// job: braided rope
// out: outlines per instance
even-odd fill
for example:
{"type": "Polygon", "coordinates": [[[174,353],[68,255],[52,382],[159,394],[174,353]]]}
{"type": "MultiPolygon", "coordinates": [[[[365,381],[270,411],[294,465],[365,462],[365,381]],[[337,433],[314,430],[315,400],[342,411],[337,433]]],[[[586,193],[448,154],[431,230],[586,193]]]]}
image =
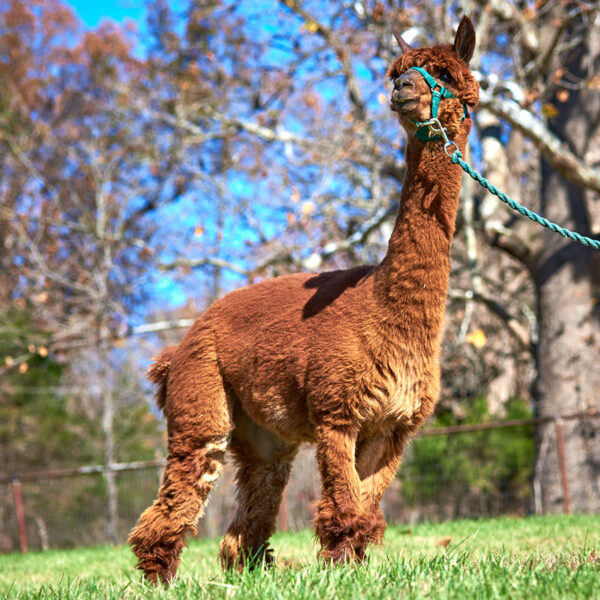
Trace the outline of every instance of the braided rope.
{"type": "Polygon", "coordinates": [[[526,208],[502,192],[476,171],[467,163],[462,158],[462,154],[459,150],[455,150],[450,156],[452,163],[457,164],[472,178],[491,193],[495,195],[503,202],[520,214],[562,236],[568,238],[585,246],[600,250],[600,241],[589,238],[578,233],[562,227],[550,221],[538,214],[526,208]]]}

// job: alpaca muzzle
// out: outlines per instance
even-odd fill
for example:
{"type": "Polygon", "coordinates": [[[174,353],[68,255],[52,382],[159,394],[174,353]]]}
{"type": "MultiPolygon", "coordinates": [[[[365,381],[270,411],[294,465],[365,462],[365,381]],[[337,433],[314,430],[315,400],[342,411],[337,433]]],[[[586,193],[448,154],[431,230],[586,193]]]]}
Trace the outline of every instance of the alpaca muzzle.
{"type": "Polygon", "coordinates": [[[403,112],[407,109],[414,108],[414,105],[420,101],[420,97],[418,93],[414,74],[409,70],[393,80],[394,88],[391,95],[392,108],[397,112],[403,112]]]}

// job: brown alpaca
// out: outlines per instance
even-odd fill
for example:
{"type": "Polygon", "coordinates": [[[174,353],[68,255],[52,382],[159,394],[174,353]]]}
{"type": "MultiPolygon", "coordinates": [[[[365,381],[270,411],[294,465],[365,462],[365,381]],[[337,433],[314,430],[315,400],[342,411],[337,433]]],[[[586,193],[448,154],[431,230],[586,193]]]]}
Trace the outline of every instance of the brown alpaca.
{"type": "Polygon", "coordinates": [[[402,54],[388,72],[394,83],[391,108],[408,134],[407,167],[398,215],[386,255],[381,264],[319,274],[296,274],[272,279],[233,292],[211,306],[176,347],[166,348],[149,371],[149,378],[158,385],[157,398],[168,422],[168,461],[157,499],[141,516],[129,539],[141,569],[152,582],[174,578],[186,535],[195,532],[195,524],[220,473],[226,451],[229,447],[237,465],[239,509],[220,546],[223,567],[273,561],[268,541],[274,530],[280,502],[298,446],[303,442],[315,442],[323,490],[315,522],[324,560],[362,560],[368,543],[381,542],[386,524],[379,507],[381,496],[396,472],[406,441],[434,411],[440,387],[440,340],[450,268],[449,251],[454,231],[461,177],[460,167],[452,165],[441,140],[422,142],[415,137],[416,124],[431,117],[431,90],[419,72],[408,68],[422,66],[457,97],[441,99],[438,117],[462,152],[472,123],[464,107],[478,104],[478,85],[467,67],[475,45],[474,27],[466,16],[460,23],[455,43],[413,50],[398,36],[402,54]]]}

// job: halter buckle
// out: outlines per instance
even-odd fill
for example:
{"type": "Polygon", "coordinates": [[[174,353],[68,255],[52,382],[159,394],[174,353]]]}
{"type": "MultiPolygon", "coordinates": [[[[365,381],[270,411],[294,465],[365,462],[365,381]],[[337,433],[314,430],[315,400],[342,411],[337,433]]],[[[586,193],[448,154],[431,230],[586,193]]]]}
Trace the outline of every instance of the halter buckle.
{"type": "Polygon", "coordinates": [[[438,118],[436,117],[431,119],[425,123],[432,134],[437,135],[441,135],[443,138],[446,144],[451,143],[447,135],[446,129],[442,125],[438,118]]]}
{"type": "Polygon", "coordinates": [[[444,142],[444,151],[447,155],[447,156],[451,157],[451,153],[447,150],[453,146],[458,150],[458,147],[456,143],[448,138],[446,130],[441,124],[437,117],[429,121],[427,125],[430,131],[434,134],[443,136],[444,142]],[[437,127],[434,126],[437,125],[437,127]]]}

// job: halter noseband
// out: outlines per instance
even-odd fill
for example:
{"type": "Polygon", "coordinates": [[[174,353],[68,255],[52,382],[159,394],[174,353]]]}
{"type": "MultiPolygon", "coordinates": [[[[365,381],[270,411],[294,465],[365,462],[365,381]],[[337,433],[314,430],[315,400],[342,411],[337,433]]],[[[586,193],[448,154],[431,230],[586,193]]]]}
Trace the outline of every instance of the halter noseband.
{"type": "MultiPolygon", "coordinates": [[[[430,126],[437,118],[438,113],[439,103],[442,98],[457,98],[452,92],[443,86],[431,75],[423,67],[412,67],[408,70],[415,70],[420,73],[427,83],[431,90],[431,119],[428,121],[420,122],[412,120],[417,126],[416,136],[419,140],[424,142],[442,139],[442,135],[433,135],[430,126]]],[[[463,104],[464,113],[462,117],[461,121],[465,119],[468,115],[467,105],[463,104]]]]}

